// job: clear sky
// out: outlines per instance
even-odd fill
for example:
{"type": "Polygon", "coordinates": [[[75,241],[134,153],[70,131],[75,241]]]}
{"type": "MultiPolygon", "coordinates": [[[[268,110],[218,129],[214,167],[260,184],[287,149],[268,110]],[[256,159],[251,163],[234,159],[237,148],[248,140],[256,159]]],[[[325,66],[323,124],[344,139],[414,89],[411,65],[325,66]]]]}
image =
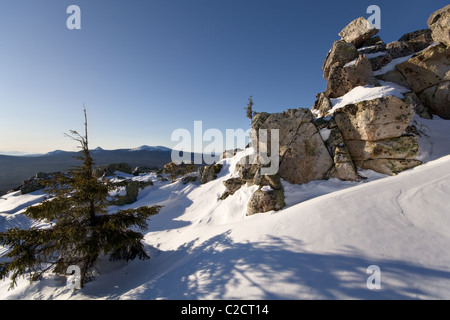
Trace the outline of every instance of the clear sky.
{"type": "Polygon", "coordinates": [[[311,107],[318,92],[324,91],[326,84],[322,76],[322,64],[334,40],[339,40],[338,33],[352,20],[361,16],[368,18],[367,7],[374,4],[381,8],[381,30],[379,34],[385,42],[398,40],[404,33],[426,28],[426,22],[430,14],[448,4],[448,0],[330,1],[266,0],[2,0],[0,6],[0,150],[44,153],[55,149],[76,150],[76,143],[63,136],[64,131],[83,129],[83,102],[87,108],[89,120],[90,146],[107,149],[130,148],[146,144],[172,147],[178,143],[170,141],[174,129],[183,128],[193,132],[194,121],[203,121],[203,129],[216,128],[225,133],[225,129],[248,129],[249,123],[244,111],[249,96],[253,95],[255,111],[278,112],[291,108],[311,107]],[[69,30],[66,25],[68,6],[74,4],[81,8],[81,30],[69,30]]]}

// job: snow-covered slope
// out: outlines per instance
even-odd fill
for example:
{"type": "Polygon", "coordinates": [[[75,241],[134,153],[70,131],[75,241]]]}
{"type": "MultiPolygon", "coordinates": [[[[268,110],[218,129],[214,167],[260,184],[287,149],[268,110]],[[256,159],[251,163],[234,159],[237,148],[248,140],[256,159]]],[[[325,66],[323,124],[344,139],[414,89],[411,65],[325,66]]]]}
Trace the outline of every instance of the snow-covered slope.
{"type": "MultiPolygon", "coordinates": [[[[450,299],[450,210],[446,199],[450,191],[450,121],[417,119],[417,125],[426,134],[420,140],[423,165],[394,177],[388,177],[369,171],[359,172],[369,178],[365,182],[317,181],[300,186],[284,183],[287,206],[284,210],[246,217],[246,205],[255,187],[245,186],[223,201],[218,199],[225,189],[222,182],[233,174],[235,165],[245,151],[232,158],[222,160],[223,170],[217,179],[204,185],[160,182],[152,175],[138,177],[142,179],[154,179],[155,184],[141,191],[137,202],[129,207],[158,204],[165,206],[160,213],[151,219],[145,238],[146,248],[153,259],[146,261],[133,261],[127,264],[103,262],[99,267],[100,275],[81,290],[74,292],[67,286],[65,279],[49,274],[41,282],[30,284],[23,278],[16,289],[8,291],[9,282],[0,282],[0,299],[450,299]],[[366,269],[374,264],[381,269],[381,290],[369,290],[366,284],[369,276],[366,269]]],[[[26,197],[10,194],[0,201],[0,228],[19,226],[26,227],[32,223],[19,214],[25,207],[43,198],[37,193],[26,197]]]]}

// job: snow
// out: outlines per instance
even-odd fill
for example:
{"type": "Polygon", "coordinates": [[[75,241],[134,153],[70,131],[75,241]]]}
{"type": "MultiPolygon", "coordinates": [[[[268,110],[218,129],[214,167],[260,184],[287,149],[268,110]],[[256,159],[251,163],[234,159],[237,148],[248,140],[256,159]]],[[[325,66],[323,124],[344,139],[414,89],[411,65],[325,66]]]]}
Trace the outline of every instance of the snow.
{"type": "Polygon", "coordinates": [[[354,66],[356,63],[358,59],[359,58],[357,58],[353,60],[344,65],[344,68],[351,67],[349,66],[354,66]]]}
{"type": "Polygon", "coordinates": [[[369,53],[365,54],[366,58],[370,60],[371,59],[378,58],[376,57],[384,56],[388,54],[388,52],[384,51],[385,52],[382,51],[374,53],[369,53]]]}
{"type": "MultiPolygon", "coordinates": [[[[287,207],[280,211],[246,216],[247,202],[257,187],[246,185],[223,201],[218,199],[225,190],[222,182],[233,176],[236,163],[252,150],[240,151],[235,157],[222,160],[223,168],[217,179],[205,184],[160,181],[155,174],[144,175],[134,178],[152,180],[154,184],[141,191],[137,201],[123,209],[156,204],[164,206],[159,214],[151,218],[144,239],[145,247],[152,259],[144,261],[136,260],[128,263],[101,261],[98,277],[80,290],[73,291],[64,278],[48,273],[41,281],[31,284],[25,279],[20,279],[16,288],[8,291],[9,281],[0,281],[0,299],[116,299],[151,300],[258,299],[450,299],[450,211],[447,200],[450,189],[450,122],[437,118],[432,120],[414,119],[417,128],[426,133],[419,140],[423,165],[391,177],[365,170],[358,172],[368,180],[357,182],[345,182],[334,179],[312,182],[302,185],[293,185],[283,180],[287,207]],[[370,290],[366,285],[368,277],[367,268],[373,265],[379,266],[381,273],[381,290],[370,290]]],[[[42,192],[23,196],[16,193],[4,196],[5,200],[0,200],[0,231],[14,226],[27,228],[33,223],[20,214],[26,206],[42,200],[42,192]]]]}
{"type": "Polygon", "coordinates": [[[311,109],[311,111],[314,117],[316,118],[320,118],[322,116],[320,111],[315,109],[311,109]]]}
{"type": "Polygon", "coordinates": [[[381,70],[374,71],[374,76],[379,76],[395,70],[397,65],[407,61],[417,54],[413,54],[403,57],[401,57],[394,59],[380,69],[381,70]]]}
{"type": "Polygon", "coordinates": [[[322,128],[324,129],[319,130],[319,132],[323,140],[323,141],[327,141],[328,140],[331,133],[331,129],[326,128],[322,128]]]}
{"type": "Polygon", "coordinates": [[[368,46],[359,48],[358,51],[359,52],[363,52],[371,50],[375,50],[379,47],[375,45],[372,46],[368,46]]]}
{"type": "Polygon", "coordinates": [[[399,85],[391,82],[386,82],[380,81],[381,86],[375,86],[377,87],[371,85],[359,86],[353,89],[342,97],[329,99],[333,108],[327,114],[333,114],[336,110],[341,108],[347,105],[352,104],[363,101],[376,99],[388,96],[395,96],[401,99],[404,99],[403,93],[409,92],[410,90],[399,85]]]}

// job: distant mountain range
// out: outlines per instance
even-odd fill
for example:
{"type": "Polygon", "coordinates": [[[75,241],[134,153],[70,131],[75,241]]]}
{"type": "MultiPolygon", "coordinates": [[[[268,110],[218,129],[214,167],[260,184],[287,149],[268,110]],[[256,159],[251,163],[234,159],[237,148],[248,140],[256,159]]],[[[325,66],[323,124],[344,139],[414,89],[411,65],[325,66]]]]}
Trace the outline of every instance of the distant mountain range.
{"type": "MultiPolygon", "coordinates": [[[[55,150],[44,154],[34,153],[29,153],[18,151],[0,151],[0,155],[13,156],[21,156],[30,157],[45,156],[66,153],[64,152],[69,152],[71,151],[55,150]]],[[[136,148],[126,149],[121,149],[109,150],[112,151],[155,151],[170,152],[173,150],[172,149],[162,146],[152,146],[144,145],[136,148]]],[[[91,150],[92,153],[107,151],[100,147],[91,150]]]]}
{"type": "MultiPolygon", "coordinates": [[[[75,152],[59,150],[55,150],[41,155],[0,155],[0,195],[5,193],[9,190],[20,185],[22,181],[33,176],[38,172],[54,172],[67,170],[71,167],[79,165],[80,161],[75,158],[79,153],[75,152]]],[[[139,166],[161,168],[171,161],[171,153],[172,149],[161,146],[147,146],[145,145],[137,148],[127,149],[105,150],[99,147],[90,151],[96,166],[101,166],[116,163],[128,163],[133,168],[139,166]]]]}

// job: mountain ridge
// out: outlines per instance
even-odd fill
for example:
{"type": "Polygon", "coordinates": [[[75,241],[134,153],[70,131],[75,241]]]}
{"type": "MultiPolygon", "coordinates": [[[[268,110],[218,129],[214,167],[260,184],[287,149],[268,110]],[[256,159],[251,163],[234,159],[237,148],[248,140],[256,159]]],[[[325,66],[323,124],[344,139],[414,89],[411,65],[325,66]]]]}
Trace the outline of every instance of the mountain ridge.
{"type": "MultiPolygon", "coordinates": [[[[29,155],[18,156],[8,155],[0,155],[0,195],[4,194],[8,191],[20,185],[22,181],[29,178],[39,172],[51,172],[64,171],[78,165],[79,161],[76,157],[79,153],[76,151],[55,150],[45,154],[29,156],[29,155]]],[[[137,148],[106,150],[98,147],[92,150],[91,154],[97,167],[116,163],[127,163],[134,168],[140,166],[160,168],[171,161],[171,149],[164,147],[152,147],[146,146],[137,148]]]]}

